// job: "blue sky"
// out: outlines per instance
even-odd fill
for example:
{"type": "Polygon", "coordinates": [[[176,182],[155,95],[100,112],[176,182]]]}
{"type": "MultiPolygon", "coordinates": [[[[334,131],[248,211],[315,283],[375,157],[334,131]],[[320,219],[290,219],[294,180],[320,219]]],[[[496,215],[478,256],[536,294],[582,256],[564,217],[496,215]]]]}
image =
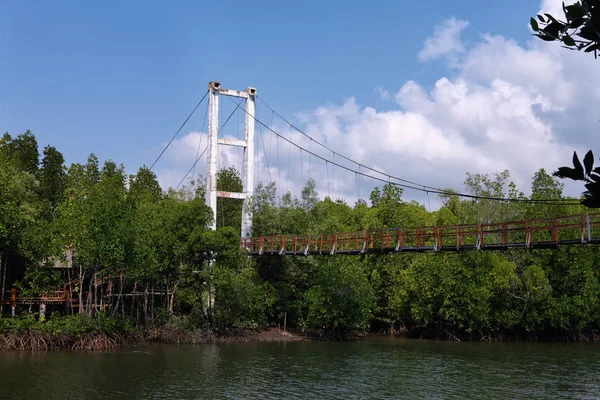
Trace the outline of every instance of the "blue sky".
{"type": "MultiPolygon", "coordinates": [[[[258,88],[259,94],[283,114],[292,117],[301,113],[311,113],[319,107],[341,106],[351,97],[362,107],[372,107],[383,113],[398,109],[398,105],[383,98],[374,88],[380,87],[394,94],[412,80],[427,92],[442,78],[452,79],[466,71],[442,60],[423,62],[417,55],[436,27],[452,17],[468,22],[468,28],[461,31],[461,42],[469,49],[482,41],[482,35],[486,33],[510,39],[528,51],[526,43],[531,40],[527,19],[541,8],[539,0],[512,0],[489,2],[477,0],[420,2],[396,1],[351,2],[347,1],[258,2],[238,1],[203,2],[193,1],[164,2],[152,1],[111,2],[73,1],[49,2],[1,2],[0,8],[0,129],[15,135],[31,128],[41,145],[52,144],[64,153],[68,162],[83,162],[90,152],[125,164],[131,173],[142,164],[150,164],[205,91],[208,80],[219,80],[224,87],[242,89],[250,85],[258,88]]],[[[198,112],[181,135],[201,129],[203,112],[198,112]]],[[[430,182],[424,174],[420,181],[430,182]]]]}
{"type": "MultiPolygon", "coordinates": [[[[3,16],[0,28],[0,129],[16,134],[30,128],[42,143],[51,143],[63,151],[69,160],[80,161],[91,152],[129,164],[151,163],[153,147],[170,136],[205,91],[207,82],[214,79],[231,88],[257,87],[263,97],[288,114],[354,96],[365,104],[378,105],[378,95],[372,90],[376,86],[398,88],[410,78],[430,85],[439,73],[437,65],[421,65],[415,56],[435,24],[450,16],[469,19],[473,27],[522,39],[530,35],[526,29],[528,18],[540,6],[537,1],[516,0],[492,3],[473,0],[457,2],[424,2],[390,1],[386,2],[310,1],[296,3],[276,1],[168,2],[147,1],[141,2],[4,2],[0,9],[3,16]]],[[[476,36],[481,29],[473,29],[471,33],[476,36]]]]}

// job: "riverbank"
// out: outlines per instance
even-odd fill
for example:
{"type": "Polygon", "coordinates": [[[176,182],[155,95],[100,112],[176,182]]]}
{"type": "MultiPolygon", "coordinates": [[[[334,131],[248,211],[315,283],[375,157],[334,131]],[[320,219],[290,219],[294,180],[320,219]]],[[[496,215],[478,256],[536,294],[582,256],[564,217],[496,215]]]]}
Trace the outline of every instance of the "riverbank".
{"type": "Polygon", "coordinates": [[[294,342],[310,340],[305,336],[290,332],[286,332],[273,328],[264,328],[253,330],[246,329],[234,330],[230,330],[222,332],[215,332],[208,330],[199,329],[193,330],[187,330],[181,326],[175,323],[170,323],[160,327],[149,330],[146,337],[148,341],[163,343],[182,344],[224,343],[233,342],[294,342]]]}
{"type": "Polygon", "coordinates": [[[17,317],[0,317],[0,351],[30,351],[63,349],[82,350],[90,350],[109,349],[140,344],[145,342],[142,333],[128,321],[122,318],[112,318],[100,313],[95,319],[79,314],[67,316],[56,314],[47,320],[38,320],[34,314],[29,314],[17,317]]]}
{"type": "Polygon", "coordinates": [[[74,350],[102,350],[143,345],[149,342],[187,344],[242,342],[294,342],[308,340],[305,336],[272,328],[252,329],[235,329],[218,332],[202,329],[186,329],[180,321],[175,319],[161,326],[147,329],[134,327],[125,319],[108,317],[101,315],[96,318],[89,318],[83,315],[58,316],[45,321],[40,321],[31,316],[12,318],[0,317],[0,351],[31,351],[69,349],[74,350]]]}
{"type": "Polygon", "coordinates": [[[77,336],[62,334],[56,334],[32,331],[18,333],[8,332],[0,334],[0,351],[31,351],[67,349],[74,350],[101,350],[114,349],[120,347],[134,347],[153,342],[169,344],[197,344],[220,343],[249,342],[296,342],[309,340],[305,337],[287,332],[278,331],[274,329],[259,331],[234,333],[227,335],[217,335],[209,331],[200,330],[180,333],[162,331],[159,335],[155,332],[147,338],[142,334],[119,332],[106,333],[102,332],[90,333],[77,336]]]}

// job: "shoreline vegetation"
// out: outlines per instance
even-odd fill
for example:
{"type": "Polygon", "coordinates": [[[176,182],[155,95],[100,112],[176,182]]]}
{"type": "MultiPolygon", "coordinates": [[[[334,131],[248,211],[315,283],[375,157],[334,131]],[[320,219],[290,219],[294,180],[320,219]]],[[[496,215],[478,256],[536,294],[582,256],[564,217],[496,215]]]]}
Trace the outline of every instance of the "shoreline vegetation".
{"type": "MultiPolygon", "coordinates": [[[[58,315],[47,321],[35,320],[31,315],[23,317],[0,317],[0,352],[7,351],[87,350],[109,350],[120,348],[141,346],[152,343],[173,344],[212,344],[266,342],[284,342],[331,341],[330,337],[324,336],[322,331],[303,332],[297,328],[287,331],[272,327],[263,327],[251,329],[234,329],[221,332],[217,332],[207,329],[186,327],[181,319],[175,318],[161,326],[156,326],[145,329],[136,328],[123,319],[103,316],[94,319],[81,315],[62,316],[58,315]]],[[[502,335],[480,339],[479,342],[493,343],[502,342],[538,341],[565,342],[600,342],[600,336],[597,332],[581,333],[557,333],[532,334],[522,337],[502,335]]],[[[461,339],[446,332],[439,332],[437,336],[431,332],[425,332],[400,330],[382,333],[363,332],[355,332],[343,340],[356,340],[371,336],[389,336],[415,339],[444,340],[461,343],[461,339]]]]}
{"type": "MultiPolygon", "coordinates": [[[[581,244],[545,249],[510,249],[481,251],[343,255],[271,256],[249,257],[240,250],[242,202],[232,198],[217,198],[217,216],[205,202],[204,180],[195,176],[177,189],[162,189],[154,172],[143,166],[134,174],[126,174],[124,166],[108,160],[101,163],[92,153],[85,163],[72,163],[67,169],[61,152],[49,145],[40,152],[34,135],[28,131],[15,137],[7,133],[0,138],[0,312],[18,316],[13,319],[0,316],[0,339],[4,348],[87,348],[123,346],[143,340],[162,340],[167,342],[231,340],[237,336],[247,340],[262,327],[286,327],[332,341],[350,340],[358,333],[398,333],[412,337],[457,341],[556,340],[597,340],[600,333],[600,245],[581,244]]],[[[585,238],[580,223],[557,232],[537,225],[533,239],[506,221],[556,220],[559,216],[576,215],[584,219],[588,210],[575,199],[563,195],[563,183],[542,168],[532,176],[528,194],[520,191],[508,170],[490,174],[466,173],[463,191],[472,197],[465,198],[448,189],[419,201],[392,182],[357,190],[359,200],[349,205],[343,198],[319,197],[316,181],[308,177],[297,195],[282,190],[275,182],[259,182],[248,205],[252,212],[252,235],[333,235],[343,231],[381,233],[393,228],[400,240],[424,240],[422,231],[407,236],[411,227],[486,226],[495,228],[485,238],[487,244],[504,243],[501,235],[508,235],[511,243],[585,238]]],[[[243,192],[242,178],[234,167],[221,169],[217,176],[217,191],[243,192]]],[[[600,227],[595,225],[588,230],[592,238],[600,238],[600,227]]],[[[462,245],[475,246],[475,237],[463,239],[462,245]]]]}
{"type": "Polygon", "coordinates": [[[162,326],[145,329],[139,329],[120,318],[103,317],[91,318],[82,315],[62,316],[58,315],[47,321],[38,321],[31,316],[21,317],[0,317],[0,351],[80,350],[105,350],[123,347],[134,347],[150,343],[179,344],[199,344],[245,342],[294,342],[310,340],[309,336],[269,327],[254,329],[229,330],[224,332],[215,332],[205,329],[186,327],[180,319],[175,318],[162,326]]]}

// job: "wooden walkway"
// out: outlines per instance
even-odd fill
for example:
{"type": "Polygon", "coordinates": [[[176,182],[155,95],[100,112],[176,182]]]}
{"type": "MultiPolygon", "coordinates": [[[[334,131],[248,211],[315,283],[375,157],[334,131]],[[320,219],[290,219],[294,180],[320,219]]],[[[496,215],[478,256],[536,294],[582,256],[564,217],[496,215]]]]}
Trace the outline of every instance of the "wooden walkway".
{"type": "Polygon", "coordinates": [[[588,244],[600,244],[600,213],[564,216],[553,218],[533,219],[492,224],[443,226],[385,229],[346,233],[338,233],[326,235],[285,235],[242,238],[240,243],[241,251],[252,256],[271,255],[323,255],[408,252],[486,250],[504,250],[512,248],[534,249],[539,248],[557,248],[563,245],[588,244]]]}

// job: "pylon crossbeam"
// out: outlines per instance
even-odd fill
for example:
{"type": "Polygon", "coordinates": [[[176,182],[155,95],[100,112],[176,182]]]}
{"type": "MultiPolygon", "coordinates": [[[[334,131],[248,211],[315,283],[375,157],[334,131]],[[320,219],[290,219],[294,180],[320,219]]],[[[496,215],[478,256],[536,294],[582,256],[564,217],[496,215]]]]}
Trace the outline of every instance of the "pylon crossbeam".
{"type": "MultiPolygon", "coordinates": [[[[253,194],[254,158],[254,129],[256,88],[249,87],[242,91],[222,88],[219,82],[212,81],[208,84],[209,96],[209,126],[208,133],[209,139],[208,160],[207,167],[206,202],[213,211],[213,216],[217,215],[217,197],[233,198],[240,199],[244,202],[242,211],[241,232],[242,238],[250,236],[251,232],[252,216],[248,203],[253,194]],[[217,183],[219,148],[219,144],[244,148],[243,171],[242,169],[243,193],[217,191],[217,183]],[[219,99],[221,95],[245,99],[244,140],[218,138],[219,124],[218,118],[219,112],[219,99]]],[[[216,229],[216,217],[209,228],[216,229]]]]}

